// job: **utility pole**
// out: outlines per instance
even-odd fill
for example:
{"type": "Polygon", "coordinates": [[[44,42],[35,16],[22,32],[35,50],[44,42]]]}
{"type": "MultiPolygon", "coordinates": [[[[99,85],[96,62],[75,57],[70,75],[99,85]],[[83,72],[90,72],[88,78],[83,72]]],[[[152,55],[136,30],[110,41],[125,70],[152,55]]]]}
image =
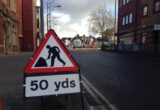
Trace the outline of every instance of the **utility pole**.
{"type": "Polygon", "coordinates": [[[47,32],[50,27],[51,29],[51,24],[52,26],[51,21],[52,17],[51,19],[52,16],[51,11],[52,13],[52,8],[55,7],[61,7],[61,5],[51,3],[50,0],[47,0],[47,16],[46,14],[47,20],[47,32]],[[53,4],[53,5],[52,6],[52,4],[53,4]]]}
{"type": "Polygon", "coordinates": [[[114,34],[114,50],[116,49],[116,45],[115,42],[116,44],[116,39],[115,38],[116,34],[117,22],[117,0],[115,0],[115,21],[114,34]]]}
{"type": "Polygon", "coordinates": [[[46,14],[47,20],[47,32],[48,30],[48,11],[49,7],[48,4],[48,0],[47,1],[47,16],[46,14]]]}
{"type": "Polygon", "coordinates": [[[44,16],[43,13],[44,11],[43,7],[44,9],[43,4],[43,0],[40,0],[41,7],[40,8],[40,21],[41,27],[40,25],[41,29],[41,32],[40,30],[41,36],[40,34],[41,39],[44,38],[44,16]]]}

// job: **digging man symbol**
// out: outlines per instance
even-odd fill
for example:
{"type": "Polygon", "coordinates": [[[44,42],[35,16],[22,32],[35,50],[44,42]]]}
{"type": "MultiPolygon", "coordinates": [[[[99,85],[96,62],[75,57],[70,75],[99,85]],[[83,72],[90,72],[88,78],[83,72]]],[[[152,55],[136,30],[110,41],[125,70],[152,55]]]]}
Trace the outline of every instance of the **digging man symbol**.
{"type": "Polygon", "coordinates": [[[46,47],[48,50],[48,58],[46,59],[50,59],[51,58],[51,66],[54,66],[55,59],[57,58],[63,65],[64,67],[66,63],[66,62],[63,61],[60,56],[60,49],[56,46],[50,47],[52,46],[48,45],[46,47]],[[52,55],[53,56],[51,56],[51,55],[52,55]]]}

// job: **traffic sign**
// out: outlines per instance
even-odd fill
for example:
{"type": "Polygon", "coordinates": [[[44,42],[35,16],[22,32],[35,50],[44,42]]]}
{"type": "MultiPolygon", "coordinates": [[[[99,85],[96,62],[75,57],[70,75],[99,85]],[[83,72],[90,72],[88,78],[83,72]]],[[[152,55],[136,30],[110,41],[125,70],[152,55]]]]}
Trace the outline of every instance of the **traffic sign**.
{"type": "Polygon", "coordinates": [[[24,97],[27,98],[34,97],[38,97],[52,95],[66,94],[79,93],[81,92],[80,76],[80,72],[78,64],[76,62],[65,47],[61,41],[58,37],[54,30],[49,30],[41,44],[27,65],[24,70],[24,97]]]}
{"type": "Polygon", "coordinates": [[[79,75],[77,72],[76,74],[72,74],[58,75],[41,76],[32,76],[26,77],[25,84],[26,84],[25,87],[25,97],[32,97],[45,96],[52,95],[65,94],[78,93],[80,92],[80,88],[79,75]]]}
{"type": "Polygon", "coordinates": [[[30,75],[35,74],[44,73],[67,72],[75,72],[79,71],[79,67],[78,65],[70,54],[61,41],[58,37],[54,30],[49,30],[47,34],[46,35],[45,39],[44,39],[39,47],[33,56],[30,60],[26,67],[24,71],[26,75],[30,75]]]}
{"type": "Polygon", "coordinates": [[[157,31],[159,31],[160,29],[160,24],[155,24],[154,26],[154,30],[157,31]]]}

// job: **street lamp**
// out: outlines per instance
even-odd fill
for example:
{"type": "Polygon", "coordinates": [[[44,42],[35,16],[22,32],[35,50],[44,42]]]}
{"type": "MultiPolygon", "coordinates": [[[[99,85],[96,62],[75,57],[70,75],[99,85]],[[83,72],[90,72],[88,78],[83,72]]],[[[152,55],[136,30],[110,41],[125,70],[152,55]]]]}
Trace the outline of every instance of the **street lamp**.
{"type": "Polygon", "coordinates": [[[41,31],[41,35],[40,33],[41,39],[44,38],[44,13],[42,12],[44,12],[43,8],[44,4],[43,6],[43,0],[40,0],[40,6],[41,4],[40,11],[40,17],[41,31]]]}
{"type": "Polygon", "coordinates": [[[37,27],[36,27],[38,31],[37,30],[36,41],[36,48],[39,46],[41,38],[41,26],[42,28],[41,23],[41,18],[40,14],[41,16],[40,9],[41,7],[40,0],[37,0],[36,3],[36,14],[37,14],[36,18],[37,22],[36,20],[37,24],[37,27]]]}
{"type": "Polygon", "coordinates": [[[52,5],[48,5],[52,3],[48,2],[48,0],[47,1],[47,16],[46,14],[47,20],[47,31],[49,27],[50,29],[51,27],[51,15],[52,9],[50,8],[57,7],[61,7],[61,5],[56,4],[52,5]]]}
{"type": "Polygon", "coordinates": [[[116,34],[117,30],[116,32],[117,24],[117,0],[115,0],[115,21],[114,34],[114,51],[116,48],[116,43],[115,45],[116,41],[115,37],[118,36],[116,34]]]}

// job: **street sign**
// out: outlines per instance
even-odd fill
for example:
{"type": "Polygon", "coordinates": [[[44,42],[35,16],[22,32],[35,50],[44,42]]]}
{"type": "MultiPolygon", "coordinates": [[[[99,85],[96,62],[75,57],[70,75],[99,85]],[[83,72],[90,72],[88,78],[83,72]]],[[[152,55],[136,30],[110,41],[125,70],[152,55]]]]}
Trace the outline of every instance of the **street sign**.
{"type": "Polygon", "coordinates": [[[42,42],[40,46],[35,53],[31,59],[31,60],[26,67],[24,71],[25,71],[25,74],[45,73],[52,72],[64,72],[79,71],[79,68],[77,64],[73,58],[66,49],[61,41],[53,30],[49,30],[45,38],[42,42]]]}
{"type": "Polygon", "coordinates": [[[155,32],[156,31],[160,30],[160,24],[155,24],[154,27],[155,32]]]}
{"type": "Polygon", "coordinates": [[[79,77],[78,73],[74,74],[58,75],[41,76],[37,76],[35,77],[33,76],[27,77],[25,81],[26,85],[25,92],[26,90],[25,97],[35,97],[39,96],[54,95],[60,94],[75,93],[79,93],[80,91],[79,77]]]}
{"type": "Polygon", "coordinates": [[[79,93],[81,92],[80,79],[80,72],[79,67],[75,60],[74,59],[70,54],[61,41],[58,37],[54,30],[49,30],[44,39],[37,50],[32,57],[27,65],[24,70],[24,97],[27,98],[34,97],[38,97],[52,95],[66,94],[79,93]]]}

